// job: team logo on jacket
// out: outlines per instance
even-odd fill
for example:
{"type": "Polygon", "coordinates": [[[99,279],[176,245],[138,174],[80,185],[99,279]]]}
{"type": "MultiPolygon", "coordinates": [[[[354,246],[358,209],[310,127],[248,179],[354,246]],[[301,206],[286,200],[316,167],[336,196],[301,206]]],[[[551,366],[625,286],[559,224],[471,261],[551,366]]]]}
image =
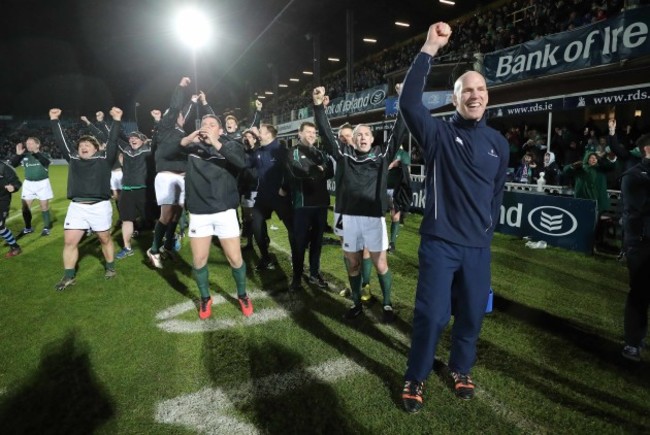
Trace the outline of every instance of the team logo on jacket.
{"type": "Polygon", "coordinates": [[[493,148],[488,152],[488,156],[489,155],[493,157],[497,157],[497,158],[499,157],[494,149],[493,148]]]}
{"type": "Polygon", "coordinates": [[[458,137],[455,138],[455,142],[456,142],[462,146],[464,146],[464,144],[462,140],[458,137]]]}
{"type": "Polygon", "coordinates": [[[577,230],[577,219],[573,214],[561,208],[553,206],[541,206],[535,208],[528,213],[528,223],[537,231],[543,234],[557,237],[569,235],[577,230]]]}

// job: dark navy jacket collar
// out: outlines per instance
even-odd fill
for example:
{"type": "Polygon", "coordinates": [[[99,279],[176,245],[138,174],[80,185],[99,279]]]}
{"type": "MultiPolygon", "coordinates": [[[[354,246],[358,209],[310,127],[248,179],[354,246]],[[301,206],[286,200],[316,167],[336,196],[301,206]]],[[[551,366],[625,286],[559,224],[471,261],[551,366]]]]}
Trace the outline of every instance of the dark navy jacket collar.
{"type": "Polygon", "coordinates": [[[486,127],[486,118],[485,114],[481,119],[477,121],[473,120],[466,120],[456,111],[452,117],[452,122],[457,125],[464,128],[469,128],[486,127]]]}

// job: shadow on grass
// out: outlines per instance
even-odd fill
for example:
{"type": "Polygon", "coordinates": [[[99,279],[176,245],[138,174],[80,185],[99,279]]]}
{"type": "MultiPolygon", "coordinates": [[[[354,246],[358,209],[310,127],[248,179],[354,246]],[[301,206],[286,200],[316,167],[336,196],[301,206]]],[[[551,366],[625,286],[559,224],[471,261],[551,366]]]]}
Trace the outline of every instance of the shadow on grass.
{"type": "Polygon", "coordinates": [[[37,434],[88,434],[94,432],[115,415],[115,404],[92,371],[88,350],[85,344],[79,342],[75,333],[71,332],[64,338],[59,341],[51,343],[43,350],[38,370],[18,388],[10,390],[0,398],[0,427],[4,433],[37,434]]]}
{"type": "Polygon", "coordinates": [[[291,350],[274,343],[265,343],[249,349],[250,372],[253,379],[262,379],[266,376],[278,376],[275,374],[286,372],[288,367],[292,369],[290,375],[285,378],[285,382],[272,389],[259,382],[253,382],[252,393],[253,397],[251,405],[256,425],[265,433],[274,434],[296,434],[319,433],[344,434],[352,433],[357,434],[369,433],[363,427],[357,424],[354,416],[348,414],[340,405],[340,399],[330,385],[314,376],[308,371],[301,356],[291,350]],[[277,394],[269,394],[269,390],[277,390],[277,394]]]}
{"type": "MultiPolygon", "coordinates": [[[[550,400],[591,418],[598,418],[614,425],[624,427],[635,432],[648,432],[650,426],[638,422],[640,418],[647,418],[648,407],[632,401],[624,399],[605,391],[563,376],[554,371],[527,360],[520,358],[489,342],[480,339],[478,347],[481,358],[481,365],[509,376],[526,387],[533,389],[547,396],[550,400]],[[564,385],[575,394],[568,395],[553,387],[553,383],[564,385]],[[631,421],[620,414],[624,412],[638,414],[637,418],[631,421]]],[[[564,358],[570,360],[579,354],[569,348],[572,346],[594,356],[593,365],[605,365],[601,369],[614,371],[633,388],[647,389],[650,385],[650,371],[647,362],[633,364],[622,358],[620,354],[622,343],[617,343],[588,331],[588,327],[548,313],[544,311],[526,306],[495,295],[494,306],[496,310],[521,322],[549,333],[569,343],[560,350],[549,343],[539,343],[540,352],[546,350],[550,352],[549,357],[559,362],[564,358]]],[[[582,364],[575,360],[576,365],[582,364]]]]}

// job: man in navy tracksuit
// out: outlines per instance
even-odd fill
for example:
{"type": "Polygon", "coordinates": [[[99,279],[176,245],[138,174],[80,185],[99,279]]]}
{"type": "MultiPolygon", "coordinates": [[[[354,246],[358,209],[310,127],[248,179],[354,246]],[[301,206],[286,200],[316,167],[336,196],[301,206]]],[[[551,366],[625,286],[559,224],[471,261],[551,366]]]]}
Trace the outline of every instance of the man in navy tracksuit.
{"type": "Polygon", "coordinates": [[[416,413],[422,406],[423,383],[432,370],[437,343],[451,316],[451,301],[453,296],[456,304],[449,363],[449,369],[454,381],[456,395],[464,400],[474,397],[474,385],[469,375],[476,358],[476,348],[490,288],[490,245],[494,229],[498,221],[509,155],[508,143],[504,137],[486,125],[484,114],[488,100],[486,82],[482,75],[473,71],[467,72],[455,81],[453,99],[457,111],[449,123],[433,118],[422,103],[422,92],[433,56],[448,42],[451,30],[447,24],[440,22],[431,26],[425,43],[406,76],[399,102],[400,110],[411,133],[421,146],[426,166],[426,206],[420,230],[419,273],[414,313],[412,343],[409,355],[402,398],[405,410],[416,413]]]}
{"type": "Polygon", "coordinates": [[[266,222],[274,210],[287,229],[292,254],[294,250],[293,219],[290,199],[282,188],[284,181],[285,162],[287,150],[277,139],[277,130],[271,124],[262,124],[260,128],[260,147],[256,149],[250,157],[249,167],[256,169],[258,176],[257,194],[252,214],[252,222],[255,241],[260,249],[261,259],[255,270],[261,271],[274,269],[275,265],[270,258],[269,247],[270,242],[266,222]]]}

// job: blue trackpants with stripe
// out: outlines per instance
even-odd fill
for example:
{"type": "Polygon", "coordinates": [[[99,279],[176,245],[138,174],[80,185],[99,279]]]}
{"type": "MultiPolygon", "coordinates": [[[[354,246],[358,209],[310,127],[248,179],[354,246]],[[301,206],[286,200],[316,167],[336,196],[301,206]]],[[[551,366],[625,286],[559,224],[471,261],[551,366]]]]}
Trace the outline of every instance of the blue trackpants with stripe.
{"type": "Polygon", "coordinates": [[[476,358],[476,346],[487,304],[491,280],[490,267],[491,255],[490,248],[465,247],[430,236],[422,235],[419,250],[419,273],[414,312],[412,339],[405,376],[405,380],[425,381],[432,370],[437,345],[441,334],[449,322],[451,315],[451,305],[453,296],[455,308],[449,364],[449,370],[469,375],[476,358]]]}

